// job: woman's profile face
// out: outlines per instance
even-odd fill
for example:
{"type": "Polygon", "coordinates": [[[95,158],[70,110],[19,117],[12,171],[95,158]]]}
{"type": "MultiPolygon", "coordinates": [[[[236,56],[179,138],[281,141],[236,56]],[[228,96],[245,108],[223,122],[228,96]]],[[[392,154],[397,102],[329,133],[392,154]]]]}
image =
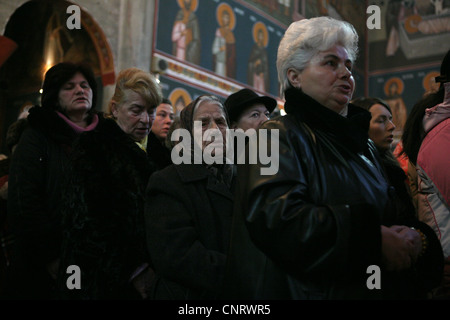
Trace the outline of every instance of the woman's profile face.
{"type": "Polygon", "coordinates": [[[395,130],[395,126],[392,120],[392,115],[387,108],[380,104],[374,104],[370,109],[372,117],[370,123],[369,134],[369,138],[375,143],[376,147],[382,150],[387,150],[390,148],[393,141],[393,131],[395,130]]]}
{"type": "Polygon", "coordinates": [[[64,83],[59,92],[58,97],[58,103],[61,108],[70,118],[71,114],[87,112],[91,109],[92,105],[93,92],[88,82],[81,72],[77,72],[71,79],[64,83]]]}
{"type": "Polygon", "coordinates": [[[353,64],[349,57],[347,50],[342,45],[335,45],[329,49],[317,53],[307,65],[304,70],[296,74],[290,74],[291,83],[296,87],[300,87],[304,93],[308,95],[326,107],[338,113],[342,111],[348,104],[352,97],[354,91],[355,85],[354,79],[351,72],[353,64]],[[291,77],[298,77],[293,82],[291,77]]]}

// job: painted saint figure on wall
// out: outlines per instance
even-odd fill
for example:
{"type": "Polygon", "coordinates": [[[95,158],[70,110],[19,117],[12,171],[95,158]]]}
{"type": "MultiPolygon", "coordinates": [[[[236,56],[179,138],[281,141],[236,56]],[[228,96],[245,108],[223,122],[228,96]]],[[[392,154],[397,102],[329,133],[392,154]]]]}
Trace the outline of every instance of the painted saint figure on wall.
{"type": "Polygon", "coordinates": [[[236,20],[233,10],[227,3],[221,3],[217,9],[217,20],[220,27],[216,29],[215,37],[212,48],[213,58],[213,69],[215,73],[224,77],[235,78],[236,70],[236,57],[235,38],[233,32],[235,26],[236,20]]]}
{"type": "Polygon", "coordinates": [[[393,121],[394,125],[396,126],[396,130],[394,132],[394,139],[401,135],[407,116],[407,111],[406,106],[402,97],[402,94],[404,90],[404,84],[402,80],[398,77],[394,77],[385,82],[384,91],[386,95],[385,101],[388,103],[392,111],[393,121]]]}
{"type": "Polygon", "coordinates": [[[180,115],[180,112],[193,100],[188,92],[188,91],[182,88],[175,88],[169,95],[169,100],[171,101],[173,108],[174,114],[176,117],[180,115]]]}
{"type": "Polygon", "coordinates": [[[178,59],[187,61],[197,65],[200,65],[200,52],[201,46],[200,41],[200,32],[198,19],[195,13],[198,5],[198,0],[177,0],[181,9],[177,14],[171,36],[173,44],[173,55],[177,57],[178,59]]]}
{"type": "Polygon", "coordinates": [[[268,34],[266,26],[261,22],[256,22],[253,27],[253,32],[252,32],[255,43],[250,54],[247,72],[247,78],[248,84],[254,87],[257,91],[268,92],[270,84],[269,79],[269,72],[268,57],[266,48],[268,44],[268,34]]]}

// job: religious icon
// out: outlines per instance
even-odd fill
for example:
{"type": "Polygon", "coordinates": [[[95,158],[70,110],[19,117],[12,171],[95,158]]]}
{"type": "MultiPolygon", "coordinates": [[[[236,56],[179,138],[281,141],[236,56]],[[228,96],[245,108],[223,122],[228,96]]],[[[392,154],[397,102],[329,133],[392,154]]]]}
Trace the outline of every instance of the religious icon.
{"type": "Polygon", "coordinates": [[[440,74],[440,72],[436,71],[431,71],[433,72],[429,72],[423,79],[423,81],[422,83],[425,90],[425,94],[437,92],[441,84],[435,81],[435,77],[439,76],[440,74]]]}
{"type": "Polygon", "coordinates": [[[200,65],[200,51],[201,47],[200,38],[200,32],[198,19],[195,13],[198,6],[198,0],[177,0],[180,7],[181,8],[177,14],[172,31],[173,55],[179,59],[187,61],[197,65],[200,65]]]}
{"type": "Polygon", "coordinates": [[[236,18],[232,9],[227,3],[222,3],[217,7],[216,14],[217,20],[219,24],[219,28],[216,29],[215,36],[212,48],[213,58],[213,68],[214,72],[221,76],[232,78],[235,78],[236,68],[236,57],[235,38],[233,32],[236,22],[236,18]]]}
{"type": "Polygon", "coordinates": [[[190,95],[185,89],[181,88],[176,88],[170,93],[169,98],[169,99],[172,103],[172,104],[174,111],[175,116],[179,116],[181,111],[192,101],[192,99],[190,95]]]}
{"type": "Polygon", "coordinates": [[[392,111],[393,122],[396,127],[394,135],[399,134],[403,132],[403,128],[406,121],[407,115],[407,111],[406,106],[401,95],[404,90],[404,84],[402,80],[397,77],[393,77],[387,81],[384,87],[384,91],[386,95],[386,101],[389,105],[392,111]]]}
{"type": "Polygon", "coordinates": [[[255,44],[254,44],[250,54],[248,66],[247,75],[248,84],[252,86],[259,91],[265,92],[269,90],[269,74],[268,55],[266,50],[269,40],[268,32],[266,26],[261,22],[256,22],[253,27],[253,31],[252,33],[255,44]]]}

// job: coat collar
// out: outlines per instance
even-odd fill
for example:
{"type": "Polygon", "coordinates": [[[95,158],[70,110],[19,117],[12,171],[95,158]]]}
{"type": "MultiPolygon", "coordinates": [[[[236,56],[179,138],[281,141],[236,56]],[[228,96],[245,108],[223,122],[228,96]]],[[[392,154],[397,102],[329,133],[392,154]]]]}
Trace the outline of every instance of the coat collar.
{"type": "Polygon", "coordinates": [[[54,110],[47,108],[39,106],[35,106],[29,110],[29,114],[27,120],[30,126],[31,127],[43,133],[48,136],[52,139],[57,142],[66,144],[70,145],[77,136],[76,132],[60,117],[57,114],[54,110]]]}
{"type": "Polygon", "coordinates": [[[125,146],[135,153],[141,157],[143,156],[147,159],[146,152],[139,147],[134,140],[129,137],[119,126],[115,120],[108,118],[102,117],[97,127],[99,131],[104,131],[103,136],[114,141],[114,143],[118,145],[125,146]]]}
{"type": "Polygon", "coordinates": [[[358,153],[364,152],[367,148],[368,138],[368,134],[371,116],[370,112],[349,103],[347,117],[344,117],[322,105],[307,95],[300,89],[291,88],[286,90],[285,95],[286,98],[285,109],[287,113],[292,115],[312,128],[328,133],[336,137],[342,143],[351,150],[358,153]]]}
{"type": "Polygon", "coordinates": [[[190,183],[199,181],[207,179],[206,189],[211,191],[222,195],[230,199],[233,199],[233,195],[232,190],[234,186],[235,180],[234,176],[235,174],[233,171],[233,178],[231,190],[224,183],[219,183],[212,173],[208,170],[206,166],[202,164],[181,164],[177,165],[173,165],[183,183],[190,183]]]}
{"type": "Polygon", "coordinates": [[[178,165],[174,165],[177,172],[180,177],[182,182],[186,183],[193,182],[205,179],[208,175],[208,172],[205,166],[201,164],[185,164],[183,163],[178,165]]]}
{"type": "Polygon", "coordinates": [[[80,144],[81,148],[101,158],[105,156],[109,157],[113,154],[126,159],[132,159],[134,165],[144,176],[155,169],[153,165],[147,156],[146,152],[141,149],[117,124],[115,120],[103,117],[104,116],[99,115],[99,123],[95,129],[89,132],[82,133],[77,143],[80,144]]]}

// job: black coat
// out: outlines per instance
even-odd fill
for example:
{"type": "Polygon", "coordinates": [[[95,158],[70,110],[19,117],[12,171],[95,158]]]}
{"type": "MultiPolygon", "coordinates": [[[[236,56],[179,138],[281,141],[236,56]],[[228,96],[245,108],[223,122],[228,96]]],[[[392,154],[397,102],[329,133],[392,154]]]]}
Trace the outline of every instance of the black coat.
{"type": "MultiPolygon", "coordinates": [[[[273,176],[260,175],[261,164],[238,166],[238,186],[230,249],[223,297],[231,299],[357,299],[382,298],[385,292],[381,290],[369,290],[366,285],[368,277],[367,268],[373,264],[382,267],[381,254],[381,230],[382,218],[389,205],[388,186],[373,143],[368,140],[370,113],[349,104],[347,119],[321,105],[297,89],[289,89],[286,93],[286,110],[289,115],[266,122],[261,129],[279,129],[279,171],[273,176]]],[[[274,141],[272,131],[268,130],[269,141],[274,141]]],[[[389,286],[398,290],[403,294],[402,287],[389,286]]]]}
{"type": "Polygon", "coordinates": [[[145,245],[144,228],[144,197],[146,185],[154,167],[149,161],[145,152],[139,148],[133,140],[121,130],[113,119],[101,119],[96,129],[88,133],[81,135],[74,147],[69,186],[63,200],[63,222],[64,238],[61,258],[59,284],[65,298],[86,299],[138,299],[137,293],[129,282],[134,271],[142,265],[150,262],[145,245]],[[78,265],[81,270],[81,290],[66,290],[67,267],[71,265],[78,265]]]}
{"type": "Polygon", "coordinates": [[[51,109],[39,107],[33,107],[28,117],[29,126],[23,133],[12,157],[9,177],[8,206],[9,223],[16,238],[16,243],[10,269],[12,273],[8,278],[15,293],[9,292],[13,297],[46,299],[55,297],[54,281],[50,277],[45,265],[59,257],[61,240],[61,217],[60,206],[63,186],[72,145],[77,136],[74,130],[51,109]]]}
{"type": "Polygon", "coordinates": [[[444,256],[440,241],[432,228],[428,225],[418,219],[406,181],[407,177],[401,166],[394,163],[385,155],[381,155],[381,161],[389,187],[390,210],[386,210],[382,220],[383,224],[387,226],[396,225],[404,225],[415,228],[423,232],[427,239],[428,245],[426,250],[414,266],[408,272],[396,273],[385,273],[384,280],[386,287],[391,286],[391,292],[394,294],[387,297],[398,299],[400,297],[414,299],[420,298],[425,299],[430,290],[436,288],[443,278],[444,256]],[[397,293],[399,288],[403,288],[401,295],[397,293]],[[393,289],[392,286],[398,287],[393,289]]]}
{"type": "Polygon", "coordinates": [[[171,156],[171,152],[156,136],[151,130],[149,136],[148,134],[147,151],[148,155],[151,160],[156,166],[158,170],[160,170],[172,164],[171,156]]]}
{"type": "Polygon", "coordinates": [[[217,181],[214,175],[203,165],[195,165],[182,164],[170,166],[153,174],[148,183],[145,214],[146,224],[147,243],[158,280],[152,295],[153,299],[216,299],[221,287],[226,259],[226,252],[228,248],[233,204],[233,185],[229,189],[226,184],[217,181]]]}

